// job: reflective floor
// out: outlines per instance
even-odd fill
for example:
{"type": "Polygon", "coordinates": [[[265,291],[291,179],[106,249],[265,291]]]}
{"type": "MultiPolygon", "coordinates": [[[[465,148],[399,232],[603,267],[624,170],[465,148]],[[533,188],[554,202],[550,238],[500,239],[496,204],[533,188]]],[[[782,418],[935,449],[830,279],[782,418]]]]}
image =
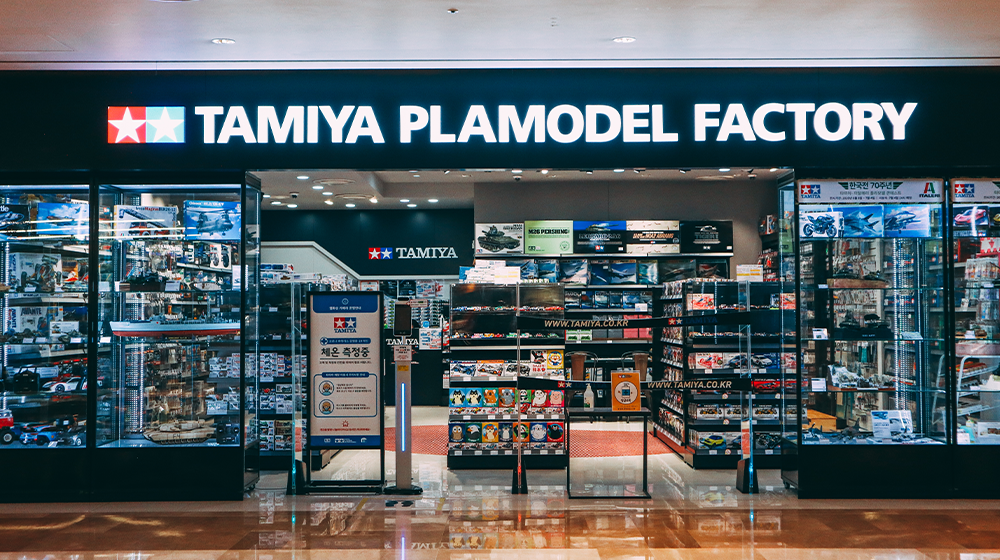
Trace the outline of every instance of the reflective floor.
{"type": "MultiPolygon", "coordinates": [[[[761,494],[749,496],[735,491],[733,471],[692,471],[679,457],[669,454],[649,457],[649,489],[654,499],[566,499],[566,471],[529,471],[530,495],[511,496],[509,470],[448,471],[443,456],[414,455],[414,477],[427,491],[415,501],[383,496],[286,495],[283,473],[267,473],[243,502],[0,504],[0,560],[169,559],[416,559],[745,559],[788,560],[811,559],[1000,559],[1000,501],[934,500],[801,500],[784,488],[776,471],[760,472],[761,494]]],[[[632,458],[585,458],[572,465],[587,482],[624,483],[636,474],[632,458]]],[[[377,467],[377,457],[338,457],[317,476],[332,478],[377,467]]],[[[435,421],[436,411],[416,413],[417,423],[435,421]]],[[[392,453],[387,454],[388,479],[395,479],[392,453]]],[[[614,428],[634,432],[635,425],[614,428]]]]}

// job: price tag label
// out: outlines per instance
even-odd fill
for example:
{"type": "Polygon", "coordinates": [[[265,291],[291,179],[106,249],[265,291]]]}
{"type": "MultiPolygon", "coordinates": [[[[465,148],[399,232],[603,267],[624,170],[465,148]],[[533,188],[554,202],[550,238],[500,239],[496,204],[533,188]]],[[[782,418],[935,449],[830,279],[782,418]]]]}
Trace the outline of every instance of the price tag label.
{"type": "Polygon", "coordinates": [[[268,312],[270,312],[274,313],[278,311],[278,308],[276,307],[270,306],[272,307],[268,307],[268,312]]]}
{"type": "Polygon", "coordinates": [[[24,338],[23,341],[24,344],[33,344],[35,340],[34,338],[24,338]]]}
{"type": "Polygon", "coordinates": [[[717,455],[718,453],[718,451],[716,450],[709,450],[709,455],[717,455]]]}
{"type": "Polygon", "coordinates": [[[482,451],[480,450],[475,450],[473,454],[477,456],[482,455],[482,451]]]}
{"type": "Polygon", "coordinates": [[[490,414],[492,415],[488,415],[487,419],[490,420],[494,420],[496,419],[496,415],[490,414]]]}
{"type": "Polygon", "coordinates": [[[498,455],[498,451],[496,450],[492,450],[490,453],[490,455],[498,455]]]}
{"type": "Polygon", "coordinates": [[[542,455],[547,455],[549,454],[549,450],[539,450],[539,454],[542,455]]]}
{"type": "Polygon", "coordinates": [[[773,455],[774,450],[770,449],[768,449],[764,451],[765,455],[773,455]]]}
{"type": "Polygon", "coordinates": [[[80,337],[73,337],[69,340],[71,344],[79,344],[83,343],[83,339],[80,337]]]}
{"type": "Polygon", "coordinates": [[[170,292],[176,292],[180,291],[180,282],[178,281],[165,282],[165,291],[170,292]]]}
{"type": "Polygon", "coordinates": [[[37,287],[32,285],[28,285],[24,287],[24,292],[29,293],[35,292],[37,287]]]}
{"type": "Polygon", "coordinates": [[[51,354],[51,349],[47,346],[43,346],[39,348],[39,355],[42,357],[49,357],[51,354]]]}
{"type": "Polygon", "coordinates": [[[471,415],[463,415],[463,420],[471,420],[471,415]]]}

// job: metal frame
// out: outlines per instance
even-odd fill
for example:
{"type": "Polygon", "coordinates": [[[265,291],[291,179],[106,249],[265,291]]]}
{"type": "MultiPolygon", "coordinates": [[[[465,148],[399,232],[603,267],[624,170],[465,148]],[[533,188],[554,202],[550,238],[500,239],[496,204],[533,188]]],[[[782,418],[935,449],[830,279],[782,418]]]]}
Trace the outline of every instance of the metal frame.
{"type": "Polygon", "coordinates": [[[638,411],[614,411],[610,408],[579,409],[566,407],[565,416],[565,442],[567,455],[566,478],[566,487],[567,497],[571,499],[652,499],[648,484],[648,423],[651,413],[650,408],[642,408],[638,411]],[[573,416],[587,418],[601,418],[616,417],[620,419],[625,418],[640,417],[644,420],[642,433],[643,441],[642,470],[643,474],[642,483],[642,493],[634,495],[622,495],[618,496],[612,495],[574,495],[572,491],[571,478],[571,467],[572,463],[570,435],[573,416]]]}

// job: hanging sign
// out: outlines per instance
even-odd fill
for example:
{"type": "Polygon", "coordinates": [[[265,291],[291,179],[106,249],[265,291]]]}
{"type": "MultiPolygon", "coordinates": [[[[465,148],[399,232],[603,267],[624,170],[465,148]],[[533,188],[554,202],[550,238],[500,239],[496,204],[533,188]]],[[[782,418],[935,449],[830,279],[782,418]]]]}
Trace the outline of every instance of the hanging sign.
{"type": "Polygon", "coordinates": [[[324,292],[309,294],[309,323],[310,346],[309,353],[309,441],[311,449],[380,448],[382,443],[381,369],[380,332],[382,311],[380,294],[371,292],[324,292]]]}
{"type": "Polygon", "coordinates": [[[847,180],[825,181],[806,180],[798,181],[798,199],[800,203],[889,203],[893,202],[936,203],[943,201],[943,184],[941,180],[922,179],[918,180],[876,179],[874,180],[847,180]]]}
{"type": "Polygon", "coordinates": [[[952,200],[959,203],[970,202],[983,202],[1000,203],[1000,181],[990,180],[977,180],[955,179],[952,184],[952,200]]]}
{"type": "Polygon", "coordinates": [[[640,376],[638,371],[616,371],[612,373],[612,410],[618,412],[637,412],[641,409],[640,386],[640,376]]]}

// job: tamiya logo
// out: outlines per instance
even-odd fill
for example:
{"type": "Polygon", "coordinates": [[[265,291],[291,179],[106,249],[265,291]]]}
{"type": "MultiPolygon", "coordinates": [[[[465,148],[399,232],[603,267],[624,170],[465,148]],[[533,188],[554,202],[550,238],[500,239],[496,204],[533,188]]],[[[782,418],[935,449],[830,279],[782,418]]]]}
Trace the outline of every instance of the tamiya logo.
{"type": "Polygon", "coordinates": [[[393,249],[389,247],[379,248],[380,247],[368,248],[368,256],[369,260],[388,260],[393,258],[393,249]]]}
{"type": "Polygon", "coordinates": [[[975,194],[975,187],[974,183],[954,183],[954,198],[958,199],[961,198],[974,198],[975,194]]]}
{"type": "Polygon", "coordinates": [[[357,321],[356,317],[333,317],[333,324],[334,332],[339,333],[356,333],[357,321]]]}
{"type": "Polygon", "coordinates": [[[800,184],[800,199],[812,199],[820,197],[821,185],[817,184],[800,184]]]}
{"type": "Polygon", "coordinates": [[[129,106],[125,107],[108,107],[108,144],[135,143],[184,143],[184,120],[185,112],[184,107],[171,107],[159,106],[155,107],[129,106]]]}

